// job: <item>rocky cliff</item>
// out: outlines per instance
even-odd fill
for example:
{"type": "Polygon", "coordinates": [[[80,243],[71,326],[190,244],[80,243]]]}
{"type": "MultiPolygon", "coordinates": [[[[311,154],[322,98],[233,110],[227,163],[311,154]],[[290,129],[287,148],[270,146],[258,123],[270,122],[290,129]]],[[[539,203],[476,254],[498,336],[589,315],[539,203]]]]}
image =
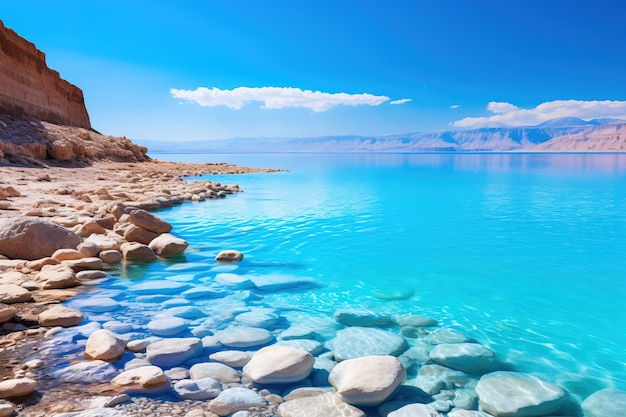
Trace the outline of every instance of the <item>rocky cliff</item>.
{"type": "Polygon", "coordinates": [[[45,54],[37,49],[34,44],[21,37],[16,32],[6,27],[0,20],[0,111],[20,116],[27,116],[57,124],[81,127],[89,129],[91,125],[85,105],[82,91],[77,87],[62,79],[57,71],[47,68],[45,54]]]}

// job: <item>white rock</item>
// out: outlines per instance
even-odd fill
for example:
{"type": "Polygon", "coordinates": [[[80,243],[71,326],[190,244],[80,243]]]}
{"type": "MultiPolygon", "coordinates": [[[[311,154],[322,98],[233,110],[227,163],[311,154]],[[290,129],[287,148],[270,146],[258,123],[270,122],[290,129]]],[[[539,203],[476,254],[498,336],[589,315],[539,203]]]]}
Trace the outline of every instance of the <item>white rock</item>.
{"type": "Polygon", "coordinates": [[[309,352],[291,347],[274,345],[260,349],[255,353],[249,363],[243,368],[243,372],[248,378],[254,382],[263,384],[288,383],[300,381],[308,377],[314,365],[315,359],[309,352]]]}
{"type": "Polygon", "coordinates": [[[94,360],[92,361],[75,363],[66,367],[53,372],[53,377],[61,382],[80,383],[107,383],[118,375],[118,372],[112,364],[101,360],[94,360]]]}
{"type": "Polygon", "coordinates": [[[480,375],[495,371],[501,366],[494,352],[486,347],[475,343],[456,343],[452,344],[440,344],[434,347],[430,353],[430,358],[434,361],[442,365],[471,374],[480,375]]]}
{"type": "Polygon", "coordinates": [[[240,351],[228,350],[226,351],[222,351],[210,354],[209,359],[214,362],[219,362],[231,367],[240,368],[244,366],[251,360],[252,356],[250,353],[240,351]]]}
{"type": "Polygon", "coordinates": [[[315,280],[311,277],[300,276],[284,274],[267,274],[269,275],[254,276],[250,276],[250,279],[258,289],[269,292],[272,291],[276,291],[293,288],[309,288],[315,285],[315,280]]]}
{"type": "Polygon", "coordinates": [[[84,315],[78,310],[61,306],[55,306],[46,310],[39,314],[38,319],[41,326],[46,327],[54,327],[58,326],[65,327],[70,327],[75,326],[84,320],[84,315]]]}
{"type": "Polygon", "coordinates": [[[365,417],[366,415],[363,411],[344,402],[333,392],[329,392],[321,395],[299,398],[287,401],[279,405],[278,410],[278,414],[282,417],[365,417]]]}
{"type": "Polygon", "coordinates": [[[626,412],[626,391],[614,389],[603,389],[592,394],[584,400],[581,406],[585,417],[615,417],[626,412]]]}
{"type": "Polygon", "coordinates": [[[184,240],[174,236],[168,233],[163,233],[151,241],[148,246],[159,256],[168,257],[177,255],[182,253],[188,248],[188,243],[184,240]]]}
{"type": "Polygon", "coordinates": [[[408,403],[401,401],[391,401],[381,405],[378,409],[379,414],[383,417],[445,417],[441,413],[428,404],[408,403]]]}
{"type": "Polygon", "coordinates": [[[112,311],[119,308],[120,304],[112,298],[108,297],[92,297],[76,300],[74,300],[69,304],[73,307],[86,312],[99,313],[112,311]]]}
{"type": "Polygon", "coordinates": [[[239,373],[234,369],[221,363],[205,362],[194,364],[190,369],[189,372],[191,380],[195,380],[207,378],[211,378],[225,384],[234,383],[238,383],[241,379],[239,373]]]}
{"type": "Polygon", "coordinates": [[[266,401],[256,392],[246,388],[231,388],[223,391],[214,399],[209,402],[208,407],[210,411],[220,416],[226,416],[241,410],[248,410],[254,407],[260,407],[265,405],[266,401]]]}
{"type": "Polygon", "coordinates": [[[147,328],[153,335],[158,336],[163,336],[168,337],[177,335],[187,329],[188,325],[186,321],[178,317],[169,317],[171,318],[166,318],[154,320],[148,323],[147,328]]]}
{"type": "Polygon", "coordinates": [[[211,378],[205,378],[203,379],[194,380],[184,379],[179,381],[174,385],[174,389],[179,396],[186,399],[199,400],[211,399],[216,397],[222,392],[222,384],[216,380],[211,378]]]}
{"type": "Polygon", "coordinates": [[[306,351],[315,356],[322,352],[324,350],[324,346],[319,342],[315,340],[305,339],[294,339],[292,340],[283,340],[278,342],[273,345],[276,346],[285,346],[303,350],[306,351]]]}
{"type": "Polygon", "coordinates": [[[373,355],[387,355],[396,356],[402,353],[406,348],[406,341],[400,336],[390,332],[375,328],[354,326],[346,328],[337,332],[335,338],[329,344],[337,361],[373,355]]]}
{"type": "Polygon", "coordinates": [[[389,316],[382,315],[373,311],[362,309],[342,309],[335,311],[334,316],[335,320],[341,324],[348,326],[377,327],[388,326],[394,323],[389,316]]]}
{"type": "Polygon", "coordinates": [[[146,357],[152,364],[168,368],[181,364],[188,359],[196,357],[202,353],[202,345],[199,338],[192,337],[190,338],[170,338],[157,341],[148,345],[146,349],[146,357]]]}
{"type": "Polygon", "coordinates": [[[231,327],[216,333],[216,335],[222,345],[232,348],[245,348],[264,345],[272,341],[273,337],[269,331],[265,329],[250,327],[238,326],[240,327],[231,327]]]}
{"type": "Polygon", "coordinates": [[[125,371],[112,380],[111,384],[114,389],[119,392],[132,393],[155,392],[159,392],[163,389],[169,389],[168,379],[160,367],[154,366],[145,366],[125,371]]]}
{"type": "Polygon", "coordinates": [[[328,378],[330,383],[345,402],[354,405],[371,406],[380,404],[390,397],[406,377],[406,371],[398,359],[392,356],[368,356],[359,358],[347,360],[340,363],[332,370],[328,378]]]}
{"type": "Polygon", "coordinates": [[[27,302],[32,301],[32,297],[31,292],[26,289],[18,285],[14,284],[0,284],[0,303],[11,304],[16,303],[27,302]]]}
{"type": "Polygon", "coordinates": [[[85,349],[85,356],[90,359],[109,361],[113,361],[119,359],[125,351],[126,344],[124,340],[114,333],[105,329],[100,329],[90,335],[87,341],[85,349]]]}
{"type": "Polygon", "coordinates": [[[468,337],[457,331],[453,329],[447,328],[441,328],[433,331],[429,334],[424,337],[423,340],[428,343],[432,344],[453,343],[460,343],[469,342],[470,340],[468,337]]]}
{"type": "Polygon", "coordinates": [[[272,309],[268,309],[260,308],[258,309],[254,309],[251,311],[242,313],[236,316],[235,319],[237,322],[244,326],[256,327],[270,329],[274,327],[280,320],[280,316],[272,309]]]}
{"type": "Polygon", "coordinates": [[[129,288],[132,291],[140,295],[169,294],[177,294],[189,288],[189,284],[168,280],[151,280],[135,285],[129,288]]]}
{"type": "Polygon", "coordinates": [[[28,378],[20,378],[18,379],[13,379],[5,380],[0,382],[0,398],[4,399],[9,398],[26,396],[34,392],[37,387],[37,383],[35,380],[28,378]]]}
{"type": "Polygon", "coordinates": [[[231,273],[218,273],[215,277],[215,282],[221,285],[229,287],[235,289],[246,289],[253,288],[254,285],[248,276],[244,275],[239,275],[231,273]]]}

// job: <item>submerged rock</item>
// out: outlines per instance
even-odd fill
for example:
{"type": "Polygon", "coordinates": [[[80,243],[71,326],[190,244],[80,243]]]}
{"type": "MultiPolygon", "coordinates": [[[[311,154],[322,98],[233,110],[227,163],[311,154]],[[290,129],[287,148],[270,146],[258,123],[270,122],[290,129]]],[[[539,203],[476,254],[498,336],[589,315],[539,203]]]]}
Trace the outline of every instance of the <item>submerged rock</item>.
{"type": "Polygon", "coordinates": [[[239,326],[241,327],[231,327],[216,333],[217,338],[222,345],[232,348],[246,348],[265,345],[274,339],[272,335],[268,330],[259,328],[239,326]]]}
{"type": "Polygon", "coordinates": [[[176,393],[182,398],[194,400],[203,400],[215,398],[222,392],[222,384],[216,380],[211,378],[205,378],[194,380],[184,379],[177,382],[173,387],[176,393]]]}
{"type": "Polygon", "coordinates": [[[442,365],[471,374],[480,375],[494,371],[500,368],[500,364],[493,351],[479,344],[471,343],[455,343],[453,344],[440,344],[435,346],[430,353],[430,358],[434,361],[442,365]]]}
{"type": "Polygon", "coordinates": [[[117,376],[118,372],[111,363],[101,360],[92,360],[94,361],[81,362],[75,363],[64,368],[58,370],[53,373],[53,376],[62,382],[79,383],[107,383],[117,376]]]}
{"type": "Polygon", "coordinates": [[[90,335],[87,341],[85,349],[85,356],[90,359],[109,361],[115,360],[121,357],[125,351],[126,344],[123,339],[111,331],[104,329],[100,329],[90,335]]]}
{"type": "Polygon", "coordinates": [[[174,338],[159,340],[148,345],[146,349],[146,358],[154,365],[169,368],[180,364],[186,360],[200,355],[202,351],[202,344],[199,338],[174,338]]]}
{"type": "Polygon", "coordinates": [[[84,315],[78,310],[61,306],[54,306],[47,310],[46,310],[39,314],[38,319],[41,326],[46,327],[56,327],[54,326],[69,327],[76,326],[84,320],[84,315]]]}
{"type": "Polygon", "coordinates": [[[308,377],[314,365],[315,359],[309,352],[291,347],[272,345],[264,348],[256,352],[250,361],[243,369],[243,373],[254,382],[263,384],[288,383],[300,381],[308,377]]]}
{"type": "Polygon", "coordinates": [[[196,380],[208,378],[211,378],[225,384],[240,382],[241,378],[237,371],[229,366],[221,363],[204,362],[202,363],[198,363],[192,366],[189,371],[190,377],[192,380],[196,380]]]}
{"type": "Polygon", "coordinates": [[[408,403],[403,401],[391,401],[381,405],[378,409],[379,414],[384,417],[445,417],[430,404],[408,403]]]}
{"type": "Polygon", "coordinates": [[[334,317],[337,322],[346,326],[378,327],[387,326],[394,324],[390,317],[369,310],[359,309],[343,309],[335,311],[334,317]]]}
{"type": "Polygon", "coordinates": [[[336,337],[329,344],[337,361],[373,355],[387,355],[396,356],[402,353],[406,348],[406,341],[400,336],[393,333],[375,328],[355,327],[348,327],[337,332],[336,337]]]}
{"type": "Polygon", "coordinates": [[[281,404],[278,408],[278,414],[282,417],[300,417],[304,416],[309,417],[366,417],[365,413],[361,410],[344,402],[333,392],[324,393],[324,394],[292,399],[281,404]]]}
{"type": "Polygon", "coordinates": [[[160,367],[149,365],[151,366],[144,366],[125,371],[120,374],[111,381],[112,386],[117,392],[132,393],[136,393],[159,392],[163,390],[169,389],[168,379],[160,367]]]}
{"type": "Polygon", "coordinates": [[[236,388],[231,388],[223,391],[214,399],[209,402],[208,407],[210,411],[220,416],[226,416],[241,410],[248,410],[256,407],[260,407],[266,405],[266,400],[253,390],[238,387],[236,388]]]}
{"type": "Polygon", "coordinates": [[[614,389],[604,389],[594,393],[585,399],[581,405],[584,417],[615,417],[626,412],[626,391],[614,389]]]}

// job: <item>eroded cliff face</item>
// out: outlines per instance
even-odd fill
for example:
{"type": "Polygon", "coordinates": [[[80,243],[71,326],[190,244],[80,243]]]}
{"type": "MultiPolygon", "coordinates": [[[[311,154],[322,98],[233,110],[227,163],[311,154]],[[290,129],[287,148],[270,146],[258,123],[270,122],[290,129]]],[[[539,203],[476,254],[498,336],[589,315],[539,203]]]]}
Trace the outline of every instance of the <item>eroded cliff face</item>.
{"type": "Polygon", "coordinates": [[[0,20],[0,111],[17,115],[30,117],[57,124],[80,127],[90,129],[91,125],[85,105],[82,91],[77,87],[62,79],[57,71],[48,68],[45,59],[45,54],[37,49],[34,44],[21,37],[16,32],[6,27],[0,20]]]}

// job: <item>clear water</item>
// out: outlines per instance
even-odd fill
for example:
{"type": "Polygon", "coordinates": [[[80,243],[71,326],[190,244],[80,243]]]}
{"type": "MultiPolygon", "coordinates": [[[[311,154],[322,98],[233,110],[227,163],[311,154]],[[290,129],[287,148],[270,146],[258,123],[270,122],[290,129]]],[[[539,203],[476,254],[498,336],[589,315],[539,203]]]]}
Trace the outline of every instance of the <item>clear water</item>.
{"type": "MultiPolygon", "coordinates": [[[[189,266],[210,272],[193,274],[187,279],[210,278],[218,250],[230,248],[245,252],[244,260],[233,273],[264,275],[274,273],[313,277],[319,286],[305,290],[266,294],[261,303],[288,311],[302,311],[311,316],[331,317],[338,308],[363,307],[387,314],[426,314],[484,344],[521,371],[530,372],[563,386],[582,399],[601,387],[626,388],[626,154],[484,154],[188,155],[154,155],[159,159],[198,162],[230,162],[249,166],[283,168],[290,172],[209,177],[222,183],[239,184],[244,192],[221,200],[182,205],[158,213],[173,224],[175,233],[191,243],[186,258],[189,266]],[[391,293],[413,291],[411,299],[387,301],[376,296],[377,292],[391,293]]],[[[141,272],[142,279],[184,272],[184,268],[158,263],[141,272]]]]}

